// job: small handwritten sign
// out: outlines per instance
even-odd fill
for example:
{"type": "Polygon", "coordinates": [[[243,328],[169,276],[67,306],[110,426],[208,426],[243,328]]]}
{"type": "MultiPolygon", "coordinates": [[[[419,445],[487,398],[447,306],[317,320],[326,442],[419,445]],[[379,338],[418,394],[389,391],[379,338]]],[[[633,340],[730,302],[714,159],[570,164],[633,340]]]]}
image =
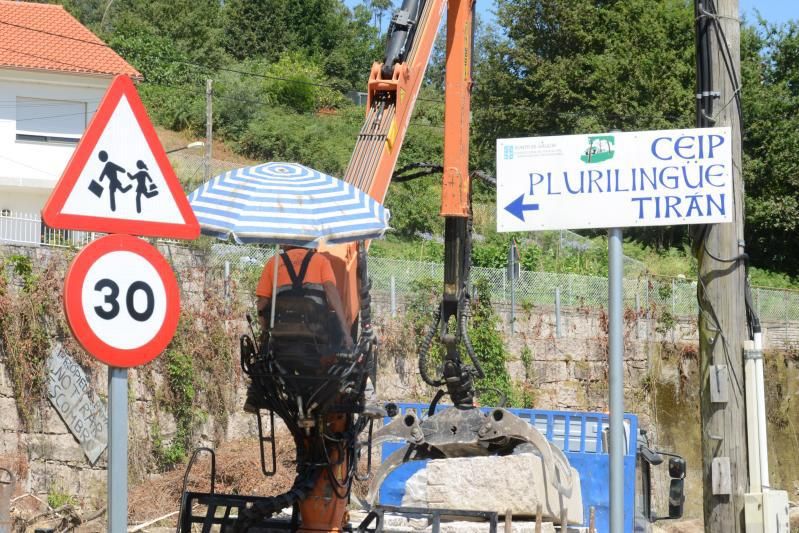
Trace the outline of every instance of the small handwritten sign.
{"type": "Polygon", "coordinates": [[[48,397],[73,435],[79,442],[90,463],[94,464],[107,446],[107,431],[108,419],[106,405],[95,394],[83,370],[60,344],[55,344],[48,360],[48,397]]]}

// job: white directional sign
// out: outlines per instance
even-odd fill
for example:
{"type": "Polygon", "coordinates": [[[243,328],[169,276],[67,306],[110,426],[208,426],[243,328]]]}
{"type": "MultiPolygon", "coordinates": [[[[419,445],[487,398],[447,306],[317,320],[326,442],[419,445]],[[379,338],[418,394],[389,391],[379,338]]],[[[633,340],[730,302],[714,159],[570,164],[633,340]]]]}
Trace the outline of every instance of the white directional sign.
{"type": "Polygon", "coordinates": [[[146,363],[162,352],[174,334],[179,316],[179,292],[174,274],[163,256],[146,241],[126,235],[112,235],[92,242],[77,255],[68,272],[65,285],[64,302],[70,326],[75,336],[87,351],[110,366],[129,367],[146,363]]]}
{"type": "Polygon", "coordinates": [[[733,216],[731,146],[730,128],[704,128],[699,129],[577,135],[550,137],[503,139],[497,140],[497,231],[517,231],[694,224],[730,222],[733,216]]]}

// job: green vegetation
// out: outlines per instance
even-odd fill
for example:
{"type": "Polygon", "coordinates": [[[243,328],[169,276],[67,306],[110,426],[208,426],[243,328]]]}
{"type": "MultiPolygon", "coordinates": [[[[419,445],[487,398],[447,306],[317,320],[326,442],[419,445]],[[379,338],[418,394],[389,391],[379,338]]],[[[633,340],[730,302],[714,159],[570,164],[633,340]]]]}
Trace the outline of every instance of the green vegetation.
{"type": "Polygon", "coordinates": [[[75,349],[71,351],[80,364],[87,364],[90,358],[74,344],[68,332],[68,328],[63,314],[61,298],[63,279],[63,265],[56,260],[36,262],[26,255],[12,255],[6,258],[0,257],[0,348],[12,386],[20,418],[25,429],[31,426],[36,405],[46,397],[47,375],[45,362],[50,352],[52,338],[64,339],[65,345],[75,349]]]}
{"type": "MultiPolygon", "coordinates": [[[[469,335],[474,348],[476,357],[485,371],[486,377],[476,381],[475,386],[479,394],[479,402],[484,405],[498,405],[504,397],[508,405],[517,406],[531,405],[532,399],[514,388],[506,365],[509,355],[505,347],[503,337],[499,327],[499,319],[491,302],[489,286],[486,280],[480,278],[475,284],[474,291],[477,296],[472,302],[471,313],[472,317],[468,325],[469,335]]],[[[423,278],[414,283],[404,319],[409,322],[417,344],[417,354],[422,340],[430,329],[435,309],[440,299],[441,281],[430,278],[423,278]]],[[[427,372],[432,376],[440,376],[443,357],[443,348],[436,335],[428,356],[427,372]]],[[[465,347],[461,345],[461,354],[466,364],[470,364],[465,347]]]]}
{"type": "Polygon", "coordinates": [[[484,405],[499,405],[504,397],[508,406],[517,406],[517,399],[514,394],[514,389],[507,368],[508,353],[505,347],[503,336],[498,326],[498,317],[496,311],[491,303],[487,280],[480,279],[475,283],[474,290],[477,296],[472,305],[472,318],[469,323],[469,334],[477,358],[485,373],[486,377],[476,382],[480,403],[484,405]]]}
{"type": "Polygon", "coordinates": [[[58,509],[66,505],[70,505],[74,506],[78,504],[78,500],[77,497],[69,493],[60,487],[52,486],[47,494],[47,503],[51,509],[58,509]]]}
{"type": "Polygon", "coordinates": [[[161,427],[157,423],[151,427],[153,457],[160,468],[167,469],[183,461],[191,448],[197,426],[207,420],[209,416],[214,416],[220,428],[224,427],[227,416],[232,408],[233,392],[226,387],[238,371],[236,347],[236,331],[228,329],[226,325],[231,318],[239,313],[238,303],[226,302],[221,281],[213,286],[206,286],[201,299],[183,304],[181,316],[177,331],[164,354],[149,365],[156,365],[167,379],[156,395],[157,407],[171,413],[175,422],[175,432],[167,439],[161,427]]]}
{"type": "MultiPolygon", "coordinates": [[[[104,3],[93,0],[66,0],[66,7],[144,74],[139,90],[153,119],[160,125],[201,135],[205,128],[205,79],[214,79],[214,135],[237,152],[257,160],[292,160],[339,176],[345,170],[364,112],[345,96],[351,90],[363,91],[372,61],[381,59],[384,43],[381,33],[396,1],[369,0],[349,9],[342,0],[285,0],[202,2],[154,0],[104,3]]],[[[545,0],[498,0],[496,27],[483,27],[478,31],[473,110],[472,167],[493,176],[495,140],[501,137],[689,127],[694,125],[694,16],[691,4],[683,0],[609,2],[545,0]]],[[[799,22],[776,26],[760,21],[744,23],[742,37],[744,174],[747,197],[747,241],[754,283],[794,287],[793,277],[799,275],[799,252],[791,244],[799,223],[799,203],[795,196],[799,164],[794,156],[799,142],[799,22]]],[[[440,174],[391,186],[385,202],[393,214],[394,238],[372,249],[383,256],[436,260],[440,246],[419,244],[419,234],[442,235],[439,214],[440,174]]],[[[443,64],[443,39],[439,37],[397,166],[409,163],[441,161],[443,64]]],[[[657,275],[694,275],[696,266],[688,251],[692,240],[686,226],[629,229],[626,251],[657,275]]],[[[606,269],[600,235],[587,249],[567,254],[530,235],[519,235],[525,268],[602,275],[606,269]]],[[[475,228],[485,239],[474,246],[477,266],[502,265],[508,236],[495,236],[493,213],[493,190],[477,179],[474,184],[475,228]]]]}

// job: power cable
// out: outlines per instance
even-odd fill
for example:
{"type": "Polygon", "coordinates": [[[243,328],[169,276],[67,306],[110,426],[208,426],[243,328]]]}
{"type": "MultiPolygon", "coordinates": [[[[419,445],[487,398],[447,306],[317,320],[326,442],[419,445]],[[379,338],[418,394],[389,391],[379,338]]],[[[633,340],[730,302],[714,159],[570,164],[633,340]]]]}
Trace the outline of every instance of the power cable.
{"type": "MultiPolygon", "coordinates": [[[[271,102],[259,99],[248,99],[225,95],[214,92],[213,96],[231,101],[243,103],[258,104],[266,106],[277,107],[274,102],[271,102]]],[[[169,84],[161,82],[145,81],[141,83],[158,86],[177,89],[193,89],[200,91],[204,94],[205,88],[198,85],[181,85],[169,84]]],[[[432,124],[427,124],[412,119],[409,123],[416,126],[426,127],[438,130],[443,130],[445,127],[432,124]]],[[[354,119],[351,123],[356,124],[362,123],[354,119]]]]}
{"type": "Polygon", "coordinates": [[[49,176],[53,177],[55,175],[52,172],[43,170],[18,161],[12,159],[2,155],[0,155],[0,159],[6,160],[7,161],[38,172],[43,174],[49,176]]]}
{"type": "Polygon", "coordinates": [[[79,42],[111,49],[111,47],[102,41],[98,42],[66,35],[56,33],[41,29],[9,22],[0,20],[0,24],[10,26],[29,31],[40,33],[73,41],[79,42]]]}
{"type": "Polygon", "coordinates": [[[50,57],[43,56],[9,48],[0,46],[0,50],[3,50],[9,52],[47,61],[51,61],[63,65],[69,66],[80,69],[85,72],[90,72],[106,74],[108,73],[95,69],[88,68],[84,65],[80,65],[59,60],[54,59],[50,57]]]}
{"type": "MultiPolygon", "coordinates": [[[[295,79],[225,67],[216,67],[209,65],[154,56],[147,57],[163,63],[181,64],[209,72],[226,72],[261,78],[300,84],[335,90],[342,93],[347,91],[364,92],[361,88],[344,88],[336,85],[295,79]]],[[[96,42],[56,33],[27,26],[4,21],[0,21],[0,24],[4,24],[33,32],[107,48],[115,52],[111,46],[103,42],[96,42]]],[[[9,50],[15,52],[61,63],[80,68],[86,68],[63,62],[40,56],[9,50]]],[[[425,101],[433,103],[444,104],[443,100],[417,97],[416,101],[425,101]]]]}

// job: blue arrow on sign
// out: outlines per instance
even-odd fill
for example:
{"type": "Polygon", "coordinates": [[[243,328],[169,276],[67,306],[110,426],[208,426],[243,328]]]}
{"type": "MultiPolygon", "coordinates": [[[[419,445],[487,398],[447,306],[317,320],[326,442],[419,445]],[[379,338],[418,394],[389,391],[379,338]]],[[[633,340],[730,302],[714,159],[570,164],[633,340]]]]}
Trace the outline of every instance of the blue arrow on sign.
{"type": "Polygon", "coordinates": [[[519,219],[524,222],[525,221],[524,214],[525,211],[535,211],[539,210],[539,204],[535,203],[529,204],[524,204],[524,194],[522,194],[505,207],[508,212],[515,216],[519,219]]]}

